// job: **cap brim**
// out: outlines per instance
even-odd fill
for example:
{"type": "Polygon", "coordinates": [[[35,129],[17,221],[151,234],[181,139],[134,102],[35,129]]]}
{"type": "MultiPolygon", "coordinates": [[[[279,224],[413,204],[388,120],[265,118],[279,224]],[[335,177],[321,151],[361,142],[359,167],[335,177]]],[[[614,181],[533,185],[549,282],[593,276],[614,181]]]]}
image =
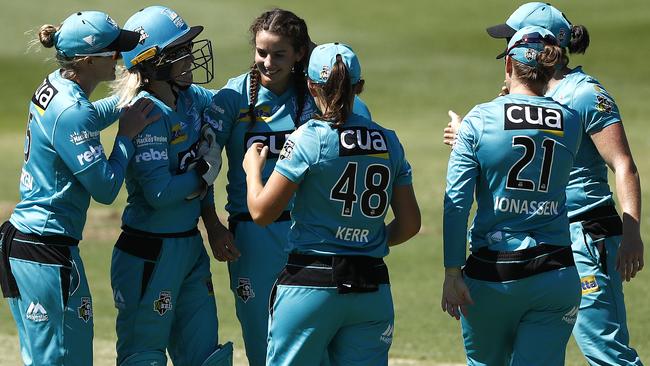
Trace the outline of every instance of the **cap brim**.
{"type": "Polygon", "coordinates": [[[117,38],[106,47],[105,50],[112,51],[125,52],[130,51],[135,48],[139,41],[141,33],[122,29],[119,34],[117,38]]]}
{"type": "Polygon", "coordinates": [[[164,48],[171,48],[191,41],[199,35],[203,30],[203,26],[194,26],[190,28],[190,30],[177,39],[172,42],[164,48]]]}
{"type": "Polygon", "coordinates": [[[507,49],[503,51],[503,52],[496,56],[496,59],[500,59],[505,57],[507,52],[507,49]]]}
{"type": "Polygon", "coordinates": [[[486,30],[489,35],[494,38],[509,38],[513,36],[516,32],[516,30],[506,24],[499,24],[501,25],[497,25],[487,28],[486,30]]]}

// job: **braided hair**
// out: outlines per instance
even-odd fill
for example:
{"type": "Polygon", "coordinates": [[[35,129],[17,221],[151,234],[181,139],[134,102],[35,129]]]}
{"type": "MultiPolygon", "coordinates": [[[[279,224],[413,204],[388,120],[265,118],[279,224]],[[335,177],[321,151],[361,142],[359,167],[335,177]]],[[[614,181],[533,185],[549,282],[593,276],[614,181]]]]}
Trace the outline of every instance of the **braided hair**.
{"type": "MultiPolygon", "coordinates": [[[[297,127],[299,125],[307,94],[308,93],[304,71],[307,65],[308,59],[307,55],[311,42],[305,21],[290,11],[277,8],[275,8],[264,13],[254,20],[249,29],[251,36],[251,43],[254,47],[257,33],[261,31],[265,31],[285,37],[289,39],[294,51],[304,50],[306,55],[293,66],[291,76],[296,92],[296,115],[294,119],[294,125],[297,127]]],[[[249,128],[250,129],[256,121],[255,106],[257,102],[260,79],[260,73],[255,64],[253,64],[249,72],[249,105],[248,114],[251,121],[249,128]]]]}

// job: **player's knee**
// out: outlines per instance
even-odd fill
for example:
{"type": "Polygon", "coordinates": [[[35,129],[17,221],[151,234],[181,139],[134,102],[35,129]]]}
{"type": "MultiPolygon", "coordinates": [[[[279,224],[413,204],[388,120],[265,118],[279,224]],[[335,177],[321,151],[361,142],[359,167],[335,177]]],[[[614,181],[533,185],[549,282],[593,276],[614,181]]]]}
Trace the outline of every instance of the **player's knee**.
{"type": "Polygon", "coordinates": [[[233,366],[233,346],[232,342],[228,342],[223,345],[219,346],[219,348],[215,351],[203,362],[201,366],[233,366]]]}
{"type": "Polygon", "coordinates": [[[166,366],[167,360],[165,353],[158,351],[146,351],[131,355],[124,359],[120,366],[166,366]]]}

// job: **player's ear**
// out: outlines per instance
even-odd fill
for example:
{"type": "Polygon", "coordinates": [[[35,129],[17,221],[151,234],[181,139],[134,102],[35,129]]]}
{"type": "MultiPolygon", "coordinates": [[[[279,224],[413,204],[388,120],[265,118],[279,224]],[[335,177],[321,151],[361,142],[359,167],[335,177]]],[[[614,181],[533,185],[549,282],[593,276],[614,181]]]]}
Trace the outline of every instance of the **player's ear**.
{"type": "Polygon", "coordinates": [[[318,86],[309,79],[308,78],[307,83],[308,89],[310,93],[310,94],[313,98],[317,98],[318,96],[316,90],[316,89],[318,86]]]}
{"type": "Polygon", "coordinates": [[[512,64],[512,60],[510,56],[506,56],[505,59],[505,70],[506,80],[510,79],[512,76],[513,68],[512,64]]]}

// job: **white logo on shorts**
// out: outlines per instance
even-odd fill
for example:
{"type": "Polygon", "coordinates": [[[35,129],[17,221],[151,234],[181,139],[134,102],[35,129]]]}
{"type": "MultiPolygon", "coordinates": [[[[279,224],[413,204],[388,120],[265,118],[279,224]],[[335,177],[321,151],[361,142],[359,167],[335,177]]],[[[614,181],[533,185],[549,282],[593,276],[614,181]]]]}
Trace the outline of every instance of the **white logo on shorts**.
{"type": "Polygon", "coordinates": [[[48,316],[46,311],[42,305],[38,302],[35,305],[32,301],[26,313],[26,318],[35,322],[41,322],[48,321],[48,316]]]}
{"type": "Polygon", "coordinates": [[[393,324],[389,324],[389,325],[385,331],[384,331],[380,337],[380,340],[385,343],[387,344],[391,344],[392,342],[392,340],[394,328],[393,324]]]}
{"type": "Polygon", "coordinates": [[[572,309],[563,316],[562,320],[567,323],[572,325],[575,324],[579,308],[578,306],[574,306],[572,309]]]}

